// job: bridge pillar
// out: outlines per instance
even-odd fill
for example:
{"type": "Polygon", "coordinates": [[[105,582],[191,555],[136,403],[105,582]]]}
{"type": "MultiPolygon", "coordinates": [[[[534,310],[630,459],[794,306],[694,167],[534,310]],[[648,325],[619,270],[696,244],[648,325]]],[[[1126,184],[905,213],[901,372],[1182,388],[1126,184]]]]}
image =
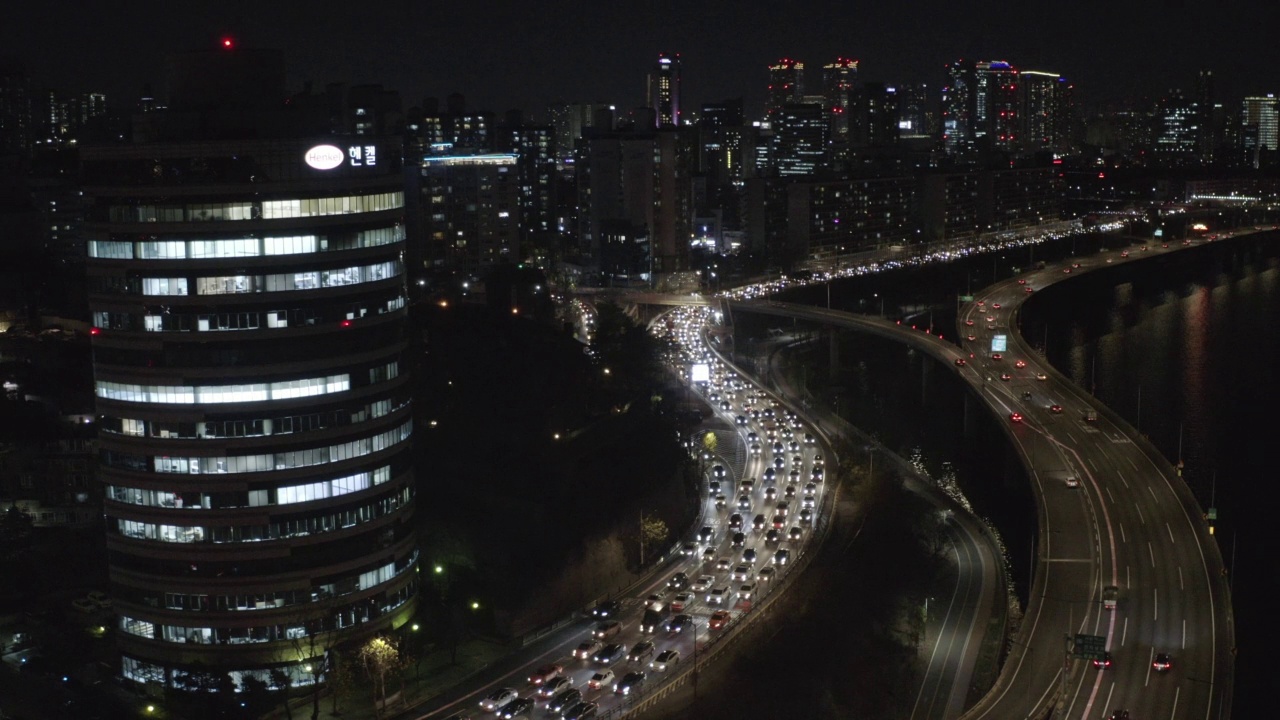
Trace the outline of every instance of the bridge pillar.
{"type": "Polygon", "coordinates": [[[927,394],[929,377],[934,363],[921,352],[921,406],[927,405],[928,392],[927,394]]]}

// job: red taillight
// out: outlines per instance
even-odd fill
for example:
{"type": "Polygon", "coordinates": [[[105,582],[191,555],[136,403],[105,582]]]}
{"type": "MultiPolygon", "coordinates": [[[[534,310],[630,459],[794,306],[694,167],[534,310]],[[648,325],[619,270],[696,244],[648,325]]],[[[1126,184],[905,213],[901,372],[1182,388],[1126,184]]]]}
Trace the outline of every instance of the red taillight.
{"type": "Polygon", "coordinates": [[[101,333],[101,329],[97,327],[92,327],[90,330],[90,335],[93,336],[99,335],[101,333]]]}
{"type": "Polygon", "coordinates": [[[340,323],[341,327],[350,327],[353,323],[349,320],[344,320],[340,323]]]}

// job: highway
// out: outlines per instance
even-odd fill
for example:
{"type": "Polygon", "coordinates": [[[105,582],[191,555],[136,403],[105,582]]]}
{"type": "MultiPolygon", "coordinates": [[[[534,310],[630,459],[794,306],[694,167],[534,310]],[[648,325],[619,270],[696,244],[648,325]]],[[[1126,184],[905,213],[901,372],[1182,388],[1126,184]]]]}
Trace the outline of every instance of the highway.
{"type": "Polygon", "coordinates": [[[992,286],[961,310],[961,348],[930,334],[881,319],[776,302],[731,303],[729,307],[850,327],[906,342],[950,365],[1007,425],[1008,434],[1029,468],[1038,504],[1039,523],[1038,562],[1025,618],[994,689],[965,718],[1099,718],[1124,709],[1136,718],[1214,718],[1230,716],[1232,625],[1221,556],[1200,515],[1200,509],[1169,463],[1122,420],[1035,356],[1016,330],[1016,310],[1035,290],[1083,273],[1183,249],[1184,245],[1149,244],[1145,247],[1099,254],[1086,260],[1050,266],[992,286]],[[1087,660],[1067,658],[1066,637],[1078,634],[1103,636],[1113,663],[1099,671],[1087,660]],[[1115,611],[1102,608],[1103,587],[1119,587],[1119,602],[1115,611]],[[1156,653],[1169,653],[1173,666],[1161,673],[1151,667],[1156,653]],[[992,351],[992,340],[1002,334],[1008,344],[1003,352],[992,351]]]}
{"type": "MultiPolygon", "coordinates": [[[[694,388],[717,413],[712,425],[732,428],[745,453],[707,451],[700,522],[687,537],[682,537],[645,583],[619,602],[613,615],[572,624],[538,652],[519,657],[506,672],[473,684],[463,693],[400,716],[406,718],[504,716],[481,708],[481,702],[491,694],[509,689],[507,697],[532,701],[532,706],[514,717],[535,718],[558,715],[533,679],[540,668],[559,668],[550,674],[568,679],[562,690],[576,689],[601,719],[621,717],[639,709],[669,681],[685,681],[694,662],[703,659],[751,613],[785,587],[794,568],[804,564],[821,513],[830,512],[824,453],[830,453],[819,433],[777,400],[714,357],[701,337],[711,310],[689,306],[672,311],[669,336],[680,344],[672,367],[687,378],[691,364],[705,364],[709,378],[694,388]],[[614,688],[631,672],[645,672],[644,683],[625,695],[614,688]],[[660,609],[658,627],[646,632],[640,628],[647,608],[660,609]],[[599,652],[614,643],[621,647],[619,658],[607,660],[599,652]],[[598,640],[592,636],[616,619],[620,626],[598,640]],[[677,653],[664,669],[656,659],[667,650],[677,653]],[[688,582],[674,581],[681,572],[688,582]]],[[[717,448],[733,440],[717,433],[717,448]]]]}

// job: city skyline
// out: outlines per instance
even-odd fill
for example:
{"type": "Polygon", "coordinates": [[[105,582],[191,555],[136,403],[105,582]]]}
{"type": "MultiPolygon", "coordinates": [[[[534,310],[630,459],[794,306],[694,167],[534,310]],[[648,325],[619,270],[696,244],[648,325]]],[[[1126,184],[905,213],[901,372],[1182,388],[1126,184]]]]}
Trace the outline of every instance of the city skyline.
{"type": "Polygon", "coordinates": [[[858,59],[860,80],[942,84],[946,62],[1003,58],[1018,67],[1061,73],[1086,92],[1086,102],[1162,94],[1173,88],[1190,89],[1197,70],[1208,67],[1219,78],[1218,97],[1229,98],[1269,91],[1269,80],[1256,70],[1277,65],[1277,50],[1245,8],[1223,7],[1208,24],[1200,15],[1174,7],[1152,12],[1111,8],[1089,15],[1048,8],[1000,18],[936,3],[900,18],[888,7],[833,13],[808,3],[781,8],[701,4],[695,8],[579,8],[556,2],[531,10],[466,7],[427,9],[376,3],[364,5],[360,16],[315,6],[304,23],[288,6],[263,9],[243,3],[187,3],[184,13],[144,13],[147,23],[108,14],[69,24],[57,5],[20,8],[9,26],[23,30],[5,43],[6,53],[20,59],[36,82],[64,92],[98,91],[132,102],[147,83],[159,90],[158,59],[172,52],[207,48],[230,36],[238,47],[280,49],[286,56],[289,88],[296,91],[309,82],[379,83],[400,91],[409,105],[455,92],[465,94],[470,108],[521,109],[537,113],[554,100],[612,102],[628,108],[645,104],[645,77],[660,52],[680,53],[684,66],[682,105],[688,110],[725,97],[745,96],[749,116],[763,108],[770,62],[789,56],[806,63],[816,88],[819,68],[839,57],[858,59]]]}

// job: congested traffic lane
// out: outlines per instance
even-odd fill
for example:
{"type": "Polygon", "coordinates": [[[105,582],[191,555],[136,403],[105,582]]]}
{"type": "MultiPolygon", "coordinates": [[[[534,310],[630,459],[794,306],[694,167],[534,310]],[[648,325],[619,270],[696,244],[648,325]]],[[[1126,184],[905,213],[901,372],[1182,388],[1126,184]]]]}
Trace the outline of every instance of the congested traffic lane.
{"type": "Polygon", "coordinates": [[[692,660],[710,641],[734,630],[735,624],[779,584],[808,540],[826,489],[825,466],[813,430],[769,395],[719,362],[704,344],[701,331],[709,319],[706,308],[679,308],[666,332],[674,343],[668,360],[686,378],[690,363],[707,365],[707,380],[692,386],[747,444],[747,459],[740,470],[706,451],[700,519],[647,583],[629,597],[604,602],[590,611],[596,617],[549,651],[528,659],[520,668],[421,718],[437,718],[468,710],[470,715],[526,717],[617,717],[692,660]]]}

